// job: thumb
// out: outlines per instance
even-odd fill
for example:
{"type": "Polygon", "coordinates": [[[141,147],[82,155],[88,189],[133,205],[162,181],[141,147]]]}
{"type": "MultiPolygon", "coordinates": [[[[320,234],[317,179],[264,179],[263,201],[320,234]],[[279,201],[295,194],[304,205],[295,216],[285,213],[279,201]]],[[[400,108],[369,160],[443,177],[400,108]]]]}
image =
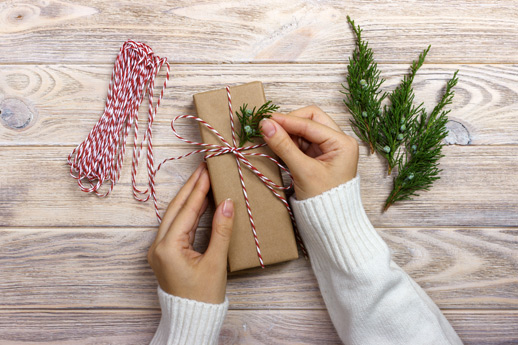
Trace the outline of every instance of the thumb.
{"type": "Polygon", "coordinates": [[[211,258],[211,261],[214,260],[226,262],[233,226],[234,214],[234,205],[232,199],[227,199],[218,205],[213,218],[211,238],[206,252],[206,256],[211,258]]]}
{"type": "Polygon", "coordinates": [[[274,120],[270,119],[263,119],[260,124],[264,140],[268,145],[268,147],[284,161],[291,170],[293,170],[302,165],[308,157],[297,147],[290,136],[282,126],[274,120]]]}

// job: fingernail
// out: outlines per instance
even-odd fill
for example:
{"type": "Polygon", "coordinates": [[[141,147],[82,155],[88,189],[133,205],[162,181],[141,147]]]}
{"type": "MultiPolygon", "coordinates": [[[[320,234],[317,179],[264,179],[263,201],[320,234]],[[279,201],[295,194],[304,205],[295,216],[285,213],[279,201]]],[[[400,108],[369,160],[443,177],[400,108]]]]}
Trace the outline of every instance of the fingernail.
{"type": "Polygon", "coordinates": [[[272,121],[267,119],[263,119],[260,123],[262,133],[263,133],[265,137],[269,138],[273,136],[275,134],[276,130],[276,128],[272,121]]]}
{"type": "Polygon", "coordinates": [[[222,211],[224,216],[228,218],[232,217],[233,215],[234,209],[232,200],[229,198],[224,201],[223,209],[222,211]]]}

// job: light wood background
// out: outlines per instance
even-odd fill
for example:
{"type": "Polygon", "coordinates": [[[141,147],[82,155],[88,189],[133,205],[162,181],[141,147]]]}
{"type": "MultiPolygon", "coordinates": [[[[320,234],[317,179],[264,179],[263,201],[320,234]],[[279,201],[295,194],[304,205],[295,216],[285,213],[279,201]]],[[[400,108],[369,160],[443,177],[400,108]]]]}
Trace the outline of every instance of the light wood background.
{"type": "MultiPolygon", "coordinates": [[[[103,200],[80,192],[74,180],[68,176],[66,158],[70,151],[85,138],[103,110],[112,65],[122,43],[129,38],[149,44],[159,56],[167,56],[172,64],[172,79],[154,128],[157,158],[163,158],[191,150],[173,137],[168,125],[174,115],[194,112],[192,93],[261,79],[268,97],[287,111],[315,103],[332,116],[349,134],[349,115],[343,105],[340,83],[345,81],[346,64],[355,43],[345,18],[348,13],[361,25],[374,50],[389,89],[393,89],[421,50],[431,43],[433,48],[415,83],[417,98],[429,108],[436,102],[447,79],[458,69],[460,79],[450,118],[450,146],[445,147],[441,178],[429,192],[424,193],[414,201],[399,203],[383,215],[380,210],[392,184],[380,159],[362,147],[359,169],[362,179],[362,196],[368,216],[392,249],[396,260],[422,286],[443,311],[466,344],[518,344],[518,5],[512,0],[364,1],[173,1],[91,0],[87,1],[27,0],[0,2],[0,344],[148,344],[160,318],[154,275],[146,262],[146,253],[157,229],[152,206],[134,201],[131,196],[128,163],[112,196],[103,200]]],[[[308,261],[301,260],[231,275],[228,285],[230,309],[220,337],[220,344],[339,344],[339,340],[331,324],[308,261]]],[[[202,158],[197,156],[165,167],[158,177],[158,194],[162,208],[175,194],[202,158]]],[[[203,249],[207,243],[211,210],[202,219],[196,246],[203,249]]],[[[196,128],[187,122],[180,131],[193,138],[199,138],[196,128]]]]}

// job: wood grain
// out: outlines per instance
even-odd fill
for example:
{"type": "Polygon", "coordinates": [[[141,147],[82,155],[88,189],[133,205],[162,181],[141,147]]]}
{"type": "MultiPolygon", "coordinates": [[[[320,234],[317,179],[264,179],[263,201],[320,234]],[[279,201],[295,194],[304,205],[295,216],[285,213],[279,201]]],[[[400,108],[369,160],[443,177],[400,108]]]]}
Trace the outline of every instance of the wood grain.
{"type": "Polygon", "coordinates": [[[345,17],[350,14],[365,30],[365,36],[373,47],[380,63],[410,63],[429,43],[434,47],[427,61],[445,63],[517,63],[518,16],[515,2],[511,0],[499,1],[495,0],[412,2],[411,6],[404,0],[367,2],[337,1],[311,2],[300,0],[255,2],[251,0],[227,2],[210,1],[198,2],[188,1],[138,3],[127,0],[105,2],[101,0],[68,2],[53,0],[42,2],[10,0],[0,4],[0,52],[0,63],[111,63],[123,42],[130,38],[148,43],[159,54],[177,62],[215,63],[219,62],[345,62],[354,47],[353,36],[345,17]]]}
{"type": "MultiPolygon", "coordinates": [[[[44,229],[7,228],[0,230],[0,280],[2,284],[2,296],[0,308],[114,308],[158,308],[156,293],[156,281],[146,259],[147,250],[154,238],[157,229],[92,228],[44,229]]],[[[518,307],[518,279],[514,273],[518,270],[518,254],[515,249],[518,228],[408,228],[404,229],[384,228],[379,230],[393,251],[394,260],[422,287],[441,308],[463,308],[478,309],[518,307]]],[[[230,274],[227,290],[232,309],[321,309],[325,308],[309,262],[302,258],[295,261],[271,266],[264,270],[256,269],[230,274]]],[[[203,252],[209,240],[209,229],[198,229],[195,247],[203,252]]]]}
{"type": "MultiPolygon", "coordinates": [[[[0,146],[41,145],[77,145],[83,140],[99,118],[104,107],[112,66],[62,65],[7,65],[0,69],[0,135],[0,146]]],[[[153,128],[155,146],[181,143],[171,133],[170,122],[174,116],[182,114],[195,114],[192,98],[193,94],[202,91],[260,79],[264,84],[267,97],[280,106],[282,111],[286,112],[311,104],[319,105],[324,111],[328,112],[347,133],[352,133],[349,123],[350,116],[343,104],[340,84],[345,82],[346,64],[240,64],[236,65],[173,65],[169,87],[153,128]]],[[[460,70],[456,95],[449,114],[451,135],[447,142],[462,145],[487,145],[518,144],[518,65],[425,65],[415,79],[416,102],[424,102],[426,109],[432,109],[440,96],[446,82],[455,70],[460,70]]],[[[381,65],[386,90],[392,90],[409,70],[407,65],[381,65]]],[[[194,123],[184,121],[179,123],[180,132],[189,138],[199,139],[198,129],[194,123]]],[[[140,111],[141,129],[145,126],[147,106],[145,101],[140,111]]]]}
{"type": "MultiPolygon", "coordinates": [[[[35,310],[33,311],[5,311],[0,314],[0,324],[9,324],[18,326],[0,328],[0,341],[6,345],[45,344],[94,345],[100,344],[123,345],[135,345],[148,344],[153,336],[161,316],[158,310],[35,310]]],[[[243,311],[229,310],[219,338],[219,345],[248,344],[341,344],[326,311],[322,310],[301,310],[243,311]]],[[[510,312],[500,311],[446,311],[445,315],[466,345],[492,345],[513,344],[518,341],[518,314],[515,310],[510,312]]]]}
{"type": "MultiPolygon", "coordinates": [[[[349,14],[361,25],[383,73],[386,91],[394,88],[422,49],[431,44],[431,52],[415,80],[416,99],[430,109],[438,99],[446,80],[459,68],[459,82],[448,125],[450,134],[441,167],[443,176],[432,189],[411,202],[400,203],[383,215],[380,210],[392,183],[379,156],[369,157],[362,145],[359,169],[362,180],[362,197],[367,213],[393,251],[394,260],[418,282],[441,308],[466,344],[518,344],[518,251],[518,160],[518,8],[514,0],[375,1],[247,1],[182,0],[173,2],[118,0],[62,1],[9,0],[0,2],[0,316],[0,343],[9,345],[40,344],[148,344],[160,318],[154,276],[146,261],[146,251],[156,232],[156,221],[151,205],[132,200],[127,160],[121,180],[110,198],[100,199],[80,192],[68,173],[65,157],[85,137],[102,113],[113,63],[122,43],[130,38],[149,44],[157,54],[172,61],[172,79],[154,129],[157,160],[191,150],[173,137],[169,125],[174,115],[195,113],[191,98],[195,92],[256,80],[265,82],[266,96],[287,111],[314,103],[330,114],[345,131],[350,134],[349,115],[343,105],[340,84],[345,81],[346,63],[354,48],[353,35],[344,18],[349,14]]],[[[231,303],[219,344],[339,344],[308,262],[304,259],[229,276],[228,292],[231,303]]],[[[162,209],[181,187],[202,157],[191,158],[165,167],[158,175],[158,195],[162,209]]],[[[211,208],[202,220],[195,246],[202,251],[208,243],[211,208]]],[[[200,139],[196,126],[186,121],[178,126],[185,137],[200,139]]],[[[141,115],[141,129],[145,124],[145,103],[141,115]]],[[[138,180],[146,180],[142,168],[138,180]]]]}
{"type": "MultiPolygon", "coordinates": [[[[518,199],[515,192],[518,188],[518,171],[513,163],[518,153],[518,146],[448,146],[444,148],[445,157],[441,159],[442,177],[429,192],[424,192],[413,201],[401,202],[382,214],[383,203],[391,188],[392,177],[386,177],[386,167],[379,156],[367,156],[367,150],[362,145],[359,170],[362,180],[363,204],[373,224],[378,227],[447,226],[518,226],[518,199]]],[[[80,191],[75,180],[70,177],[66,158],[72,149],[67,147],[11,147],[0,150],[0,195],[4,201],[0,206],[0,226],[113,226],[117,227],[156,226],[156,219],[152,205],[137,202],[132,198],[129,173],[131,162],[127,157],[120,181],[108,198],[98,198],[80,191]]],[[[167,165],[157,174],[157,193],[161,210],[171,200],[200,162],[201,157],[191,157],[167,165]]],[[[156,151],[156,161],[188,152],[192,148],[164,147],[156,151]]],[[[210,225],[210,216],[207,212],[200,224],[205,227],[210,225]]],[[[140,181],[146,180],[145,167],[140,168],[140,181]]]]}

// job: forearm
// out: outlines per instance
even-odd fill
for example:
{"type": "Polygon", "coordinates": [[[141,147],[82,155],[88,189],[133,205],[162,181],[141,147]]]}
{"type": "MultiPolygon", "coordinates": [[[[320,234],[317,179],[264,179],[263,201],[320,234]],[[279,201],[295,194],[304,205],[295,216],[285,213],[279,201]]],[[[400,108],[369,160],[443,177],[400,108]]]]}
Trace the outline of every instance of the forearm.
{"type": "Polygon", "coordinates": [[[461,344],[460,340],[439,309],[420,287],[390,259],[390,253],[387,245],[372,226],[365,213],[361,201],[359,183],[359,176],[349,182],[313,198],[301,201],[291,200],[301,234],[308,249],[312,265],[331,318],[343,343],[351,344],[461,344]]]}

